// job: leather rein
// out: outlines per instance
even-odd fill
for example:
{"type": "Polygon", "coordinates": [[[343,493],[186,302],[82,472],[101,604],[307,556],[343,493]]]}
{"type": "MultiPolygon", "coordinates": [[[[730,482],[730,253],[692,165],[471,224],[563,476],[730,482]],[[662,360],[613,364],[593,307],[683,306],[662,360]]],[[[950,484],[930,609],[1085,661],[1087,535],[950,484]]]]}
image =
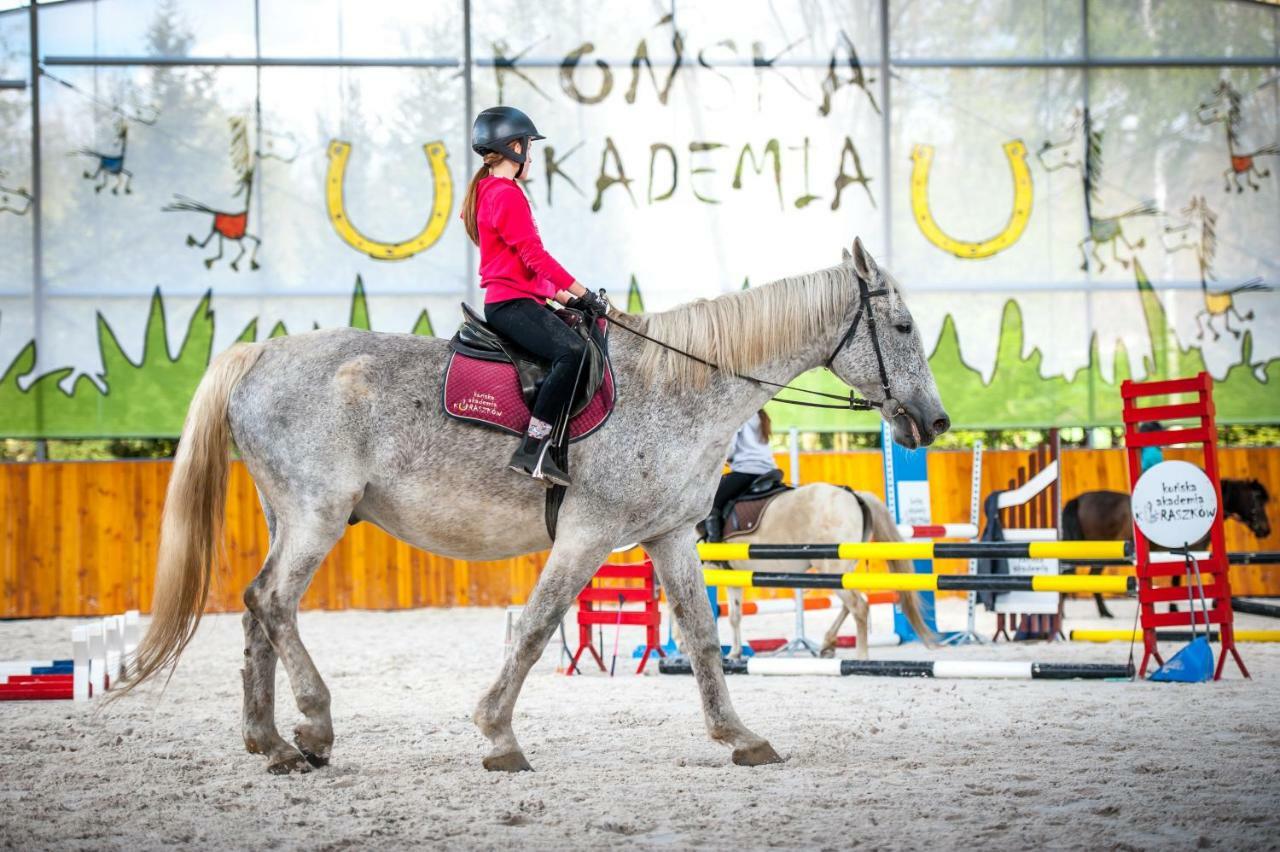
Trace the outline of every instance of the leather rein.
{"type": "Polygon", "coordinates": [[[884,413],[885,406],[892,401],[898,409],[887,416],[907,413],[892,395],[879,340],[871,299],[889,294],[887,286],[872,291],[861,276],[857,276],[859,288],[859,307],[850,325],[823,365],[829,369],[840,352],[854,337],[865,313],[878,369],[883,397],[879,403],[859,396],[851,389],[847,397],[840,395],[782,384],[745,374],[736,373],[698,356],[650,336],[610,316],[605,317],[609,323],[624,329],[634,335],[710,368],[742,380],[787,391],[804,393],[814,396],[843,401],[840,405],[777,397],[772,401],[793,405],[829,409],[861,411],[880,410],[884,413]]]}

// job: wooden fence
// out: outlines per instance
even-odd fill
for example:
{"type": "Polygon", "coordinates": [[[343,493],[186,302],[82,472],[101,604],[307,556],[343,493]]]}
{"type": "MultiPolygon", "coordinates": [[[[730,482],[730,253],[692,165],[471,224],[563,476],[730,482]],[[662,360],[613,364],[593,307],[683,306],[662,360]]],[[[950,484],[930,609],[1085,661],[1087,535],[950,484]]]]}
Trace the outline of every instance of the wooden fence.
{"type": "MultiPolygon", "coordinates": [[[[0,617],[110,614],[150,606],[160,513],[170,470],[169,462],[129,461],[0,464],[0,617]]],[[[525,601],[545,560],[544,553],[487,563],[452,560],[419,551],[366,523],[351,527],[323,565],[303,601],[304,607],[390,609],[431,606],[491,606],[525,601]]],[[[241,593],[263,562],[267,547],[266,529],[251,480],[239,463],[233,466],[227,503],[225,560],[214,576],[210,610],[239,611],[241,593]]],[[[800,460],[802,482],[828,481],[883,494],[883,475],[879,452],[803,453],[800,460]]],[[[928,457],[934,521],[968,521],[971,457],[968,452],[934,452],[928,457]]],[[[1122,451],[1067,450],[1061,456],[1063,502],[1083,491],[1102,488],[1126,490],[1125,462],[1122,451]]],[[[1274,493],[1280,490],[1280,449],[1227,449],[1219,453],[1224,477],[1257,477],[1274,493]]],[[[997,451],[984,456],[983,493],[1005,486],[1028,457],[1027,452],[997,451]]],[[[1243,594],[1280,594],[1280,572],[1256,565],[1235,568],[1231,582],[1243,594]]],[[[1280,550],[1280,523],[1267,541],[1259,541],[1234,521],[1227,525],[1229,547],[1241,550],[1280,550]]],[[[963,571],[964,563],[941,562],[940,570],[963,571]]],[[[790,461],[784,453],[777,461],[786,471],[790,461]]]]}

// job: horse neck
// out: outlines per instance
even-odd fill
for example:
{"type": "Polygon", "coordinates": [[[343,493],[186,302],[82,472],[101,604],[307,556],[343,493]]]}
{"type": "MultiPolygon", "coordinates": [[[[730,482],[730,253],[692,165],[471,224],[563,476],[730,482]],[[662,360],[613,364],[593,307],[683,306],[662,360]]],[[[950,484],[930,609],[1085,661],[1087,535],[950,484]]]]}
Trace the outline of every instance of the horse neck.
{"type": "MultiPolygon", "coordinates": [[[[711,375],[703,387],[695,387],[660,376],[652,381],[651,396],[663,402],[685,400],[700,411],[706,410],[708,400],[714,400],[714,410],[728,418],[735,428],[777,394],[783,392],[779,388],[754,382],[717,369],[711,375]]],[[[832,326],[764,362],[743,371],[752,377],[781,385],[789,383],[805,372],[824,365],[842,331],[843,316],[833,321],[832,326]]],[[[644,346],[653,346],[623,329],[611,333],[610,347],[614,364],[620,368],[633,372],[644,346]]],[[[635,381],[643,382],[642,377],[636,376],[635,381]]]]}

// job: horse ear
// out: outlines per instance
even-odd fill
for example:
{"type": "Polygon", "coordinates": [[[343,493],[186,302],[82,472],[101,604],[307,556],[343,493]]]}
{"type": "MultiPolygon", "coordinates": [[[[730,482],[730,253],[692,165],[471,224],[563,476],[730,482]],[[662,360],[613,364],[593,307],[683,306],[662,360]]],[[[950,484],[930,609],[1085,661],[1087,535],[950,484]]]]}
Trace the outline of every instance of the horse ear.
{"type": "Polygon", "coordinates": [[[874,283],[877,269],[874,259],[865,249],[859,237],[855,237],[853,248],[853,256],[854,268],[860,278],[869,284],[874,283]]]}
{"type": "Polygon", "coordinates": [[[852,258],[852,256],[847,248],[842,248],[842,263],[848,263],[852,258]]]}

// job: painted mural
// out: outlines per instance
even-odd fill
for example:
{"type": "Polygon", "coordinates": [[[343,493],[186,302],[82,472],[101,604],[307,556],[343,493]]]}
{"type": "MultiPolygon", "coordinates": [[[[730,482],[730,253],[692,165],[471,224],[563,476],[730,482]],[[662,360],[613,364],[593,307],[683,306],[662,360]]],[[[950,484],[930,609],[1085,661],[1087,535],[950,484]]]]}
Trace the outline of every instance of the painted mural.
{"type": "MultiPolygon", "coordinates": [[[[1120,68],[1018,67],[1013,57],[1080,57],[1078,4],[984,0],[971,4],[982,26],[939,45],[925,13],[942,0],[918,0],[894,19],[893,55],[1001,59],[984,67],[896,67],[886,82],[880,65],[878,2],[805,1],[791,17],[764,3],[744,2],[732,17],[703,2],[592,3],[590,16],[569,0],[541,4],[473,3],[471,103],[520,105],[545,134],[527,190],[547,245],[575,276],[633,310],[655,310],[831,264],[857,234],[905,284],[953,422],[962,427],[1116,423],[1119,381],[1208,370],[1219,383],[1222,420],[1280,422],[1280,180],[1280,78],[1273,67],[1120,68]]],[[[29,92],[0,91],[0,436],[175,435],[207,359],[234,342],[338,325],[423,334],[452,331],[459,301],[475,297],[474,255],[456,217],[470,173],[466,80],[449,61],[394,65],[394,57],[460,57],[463,34],[455,3],[397,4],[397,17],[363,4],[360,27],[332,0],[305,35],[272,25],[273,3],[263,1],[262,55],[379,55],[391,66],[57,65],[41,76],[42,282],[33,282],[29,92]]],[[[191,0],[101,0],[97,19],[75,3],[40,10],[46,55],[253,56],[253,25],[191,0]]],[[[1275,53],[1280,10],[1218,0],[1137,20],[1099,3],[1088,28],[1099,47],[1160,53],[1193,30],[1195,55],[1275,53]]],[[[0,13],[0,78],[24,78],[25,12],[0,13]]],[[[809,429],[875,428],[868,416],[778,408],[778,424],[809,429]]],[[[834,377],[816,372],[801,381],[830,390],[834,377]]]]}

